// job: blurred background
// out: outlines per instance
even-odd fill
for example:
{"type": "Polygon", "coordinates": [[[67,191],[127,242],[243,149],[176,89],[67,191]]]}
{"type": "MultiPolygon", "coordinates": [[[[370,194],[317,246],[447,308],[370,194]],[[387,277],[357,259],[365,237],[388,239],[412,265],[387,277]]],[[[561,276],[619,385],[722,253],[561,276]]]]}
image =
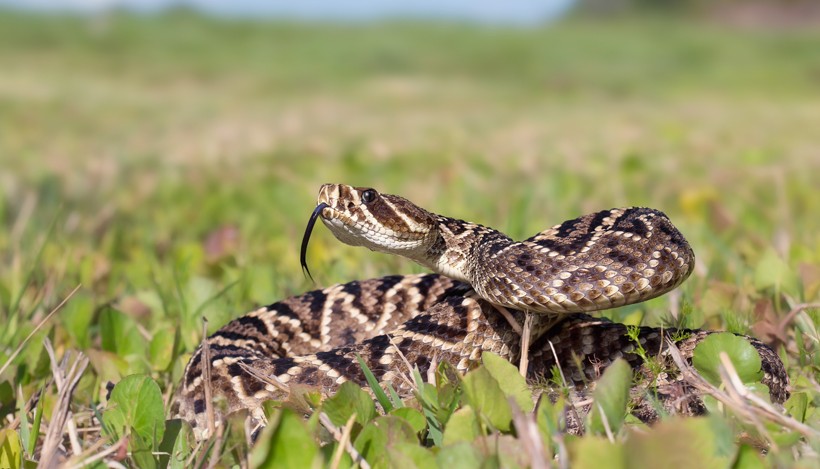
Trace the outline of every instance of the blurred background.
{"type": "MultiPolygon", "coordinates": [[[[700,263],[679,295],[605,314],[630,322],[658,323],[685,300],[690,325],[765,331],[793,302],[817,300],[820,273],[820,7],[813,1],[560,0],[528,1],[362,1],[242,2],[137,0],[0,0],[0,295],[5,343],[14,343],[76,285],[83,285],[49,331],[64,346],[127,357],[115,370],[98,358],[94,370],[102,379],[140,370],[180,370],[177,353],[191,350],[199,340],[201,315],[209,316],[211,329],[252,308],[313,287],[298,267],[298,244],[321,182],[343,182],[403,195],[429,210],[493,226],[519,239],[581,214],[614,206],[645,205],[665,210],[692,242],[700,263]],[[162,344],[177,343],[166,356],[162,344]]],[[[390,273],[419,271],[406,261],[344,246],[319,228],[308,256],[318,286],[390,273]]]]}

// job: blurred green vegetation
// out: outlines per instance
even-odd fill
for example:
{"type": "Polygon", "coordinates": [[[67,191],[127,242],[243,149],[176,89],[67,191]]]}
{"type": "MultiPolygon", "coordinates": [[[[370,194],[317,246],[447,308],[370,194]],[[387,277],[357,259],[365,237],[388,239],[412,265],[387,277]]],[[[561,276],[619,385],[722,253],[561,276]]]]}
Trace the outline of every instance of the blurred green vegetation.
{"type": "MultiPolygon", "coordinates": [[[[30,342],[0,379],[22,386],[27,397],[51,376],[41,344],[47,334],[60,350],[79,349],[91,355],[93,370],[85,375],[75,402],[82,407],[100,400],[104,383],[135,372],[151,373],[167,396],[201,335],[201,316],[208,317],[211,330],[255,307],[313,287],[299,271],[297,245],[321,182],[346,182],[402,195],[433,211],[486,224],[521,238],[583,213],[620,205],[648,205],[666,211],[692,243],[699,260],[694,276],[681,288],[690,326],[721,328],[766,336],[793,306],[820,299],[820,156],[817,152],[820,136],[820,32],[807,30],[732,29],[720,24],[667,18],[577,19],[534,29],[481,28],[464,25],[396,23],[358,25],[277,23],[214,20],[184,13],[150,17],[115,15],[86,18],[35,16],[0,13],[0,322],[0,365],[38,322],[78,284],[82,289],[30,342]]],[[[311,267],[319,286],[384,274],[420,270],[402,260],[340,245],[319,229],[310,251],[311,267]]],[[[797,384],[817,375],[818,308],[798,314],[798,328],[787,325],[784,357],[797,384]]],[[[620,320],[658,324],[678,308],[678,297],[666,297],[604,314],[620,320]]]]}

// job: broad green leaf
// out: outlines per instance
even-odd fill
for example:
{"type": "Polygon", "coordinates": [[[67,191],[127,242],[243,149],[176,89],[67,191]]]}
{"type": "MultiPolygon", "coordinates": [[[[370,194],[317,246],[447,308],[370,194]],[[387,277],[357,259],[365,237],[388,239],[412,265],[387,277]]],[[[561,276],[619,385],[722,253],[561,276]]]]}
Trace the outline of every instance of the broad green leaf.
{"type": "Polygon", "coordinates": [[[588,431],[598,434],[606,434],[604,419],[605,415],[607,425],[613,434],[617,434],[621,427],[625,417],[632,377],[632,369],[624,359],[617,359],[606,369],[602,377],[597,381],[593,396],[593,403],[588,420],[588,431]]]}
{"type": "Polygon", "coordinates": [[[465,406],[453,413],[445,428],[442,445],[446,446],[462,442],[471,442],[482,433],[479,425],[478,418],[471,406],[465,406]]]}
{"type": "Polygon", "coordinates": [[[2,429],[0,432],[0,468],[16,469],[20,468],[22,457],[22,446],[18,435],[14,430],[6,429],[2,429]]]}
{"type": "Polygon", "coordinates": [[[629,468],[657,467],[658,461],[663,461],[664,467],[670,467],[715,469],[728,467],[734,459],[736,450],[733,440],[734,434],[728,426],[719,418],[686,418],[677,417],[657,423],[650,432],[632,432],[624,444],[629,468]]]}
{"type": "Polygon", "coordinates": [[[140,334],[133,319],[128,316],[113,309],[107,307],[101,312],[99,320],[100,326],[100,334],[102,341],[102,348],[106,351],[112,352],[124,358],[130,355],[144,356],[146,346],[146,342],[140,334]]]}
{"type": "Polygon", "coordinates": [[[490,459],[491,464],[496,464],[501,468],[518,468],[525,469],[531,466],[530,457],[520,439],[508,434],[490,435],[478,438],[474,445],[480,448],[484,448],[487,453],[493,459],[490,459]]]}
{"type": "Polygon", "coordinates": [[[769,400],[770,395],[770,391],[769,387],[761,382],[751,382],[745,384],[745,387],[759,396],[767,400],[769,400]]]}
{"type": "Polygon", "coordinates": [[[473,469],[478,467],[482,467],[481,463],[483,459],[479,453],[470,443],[464,442],[451,445],[449,445],[441,449],[436,456],[436,460],[438,467],[446,469],[473,469]]]}
{"type": "Polygon", "coordinates": [[[789,415],[800,422],[805,422],[806,413],[808,408],[809,400],[808,392],[802,391],[800,392],[793,392],[789,398],[785,403],[784,406],[789,415]]]}
{"type": "Polygon", "coordinates": [[[423,414],[415,409],[407,407],[403,407],[391,411],[390,414],[403,419],[411,426],[416,433],[422,432],[426,427],[426,420],[423,414]]]}
{"type": "Polygon", "coordinates": [[[464,378],[462,384],[467,400],[478,413],[486,417],[492,426],[502,431],[509,431],[511,427],[512,412],[505,396],[499,384],[492,376],[486,368],[482,366],[468,373],[464,378]]]}
{"type": "Polygon", "coordinates": [[[719,371],[720,363],[720,352],[727,353],[741,380],[745,383],[751,383],[758,382],[763,376],[760,357],[756,349],[745,339],[730,333],[716,333],[708,336],[697,345],[693,353],[693,365],[708,381],[717,386],[721,383],[719,371]]]}
{"type": "Polygon", "coordinates": [[[344,426],[347,422],[351,415],[356,414],[355,420],[362,425],[376,417],[377,413],[372,398],[356,384],[348,381],[342,384],[335,395],[326,400],[322,407],[324,411],[336,426],[344,426]]]}
{"type": "Polygon", "coordinates": [[[154,440],[153,437],[145,437],[138,433],[130,433],[128,447],[129,447],[130,457],[133,461],[135,466],[141,469],[154,469],[159,467],[158,455],[154,456],[154,448],[158,446],[160,440],[154,440]]]}
{"type": "Polygon", "coordinates": [[[387,453],[389,463],[389,467],[397,469],[404,469],[402,468],[412,469],[416,468],[423,469],[435,467],[436,463],[436,458],[432,451],[415,443],[399,442],[388,446],[387,453]]]}
{"type": "Polygon", "coordinates": [[[322,466],[322,460],[318,445],[301,416],[288,409],[282,409],[277,422],[266,427],[259,439],[259,443],[254,447],[249,457],[251,468],[291,468],[296,469],[317,468],[322,466]]]}
{"type": "Polygon", "coordinates": [[[149,348],[150,361],[153,369],[157,371],[165,370],[170,366],[174,350],[174,333],[172,329],[168,328],[158,330],[153,336],[149,348]]]}
{"type": "Polygon", "coordinates": [[[493,353],[485,352],[482,355],[482,361],[484,366],[490,374],[496,381],[505,395],[514,399],[516,403],[523,412],[528,412],[532,411],[534,404],[532,397],[532,393],[527,385],[525,378],[520,374],[518,368],[508,361],[493,353]]]}
{"type": "Polygon", "coordinates": [[[583,438],[574,439],[568,446],[571,467],[579,469],[596,469],[604,467],[608,469],[624,469],[627,467],[625,449],[623,445],[619,443],[614,444],[604,437],[590,435],[583,438]]]}
{"type": "Polygon", "coordinates": [[[796,290],[796,285],[797,281],[796,276],[789,266],[777,253],[774,249],[770,248],[762,256],[755,267],[754,278],[756,288],[760,289],[773,288],[778,290],[782,289],[793,294],[796,290]]]}
{"type": "Polygon", "coordinates": [[[86,352],[89,358],[92,367],[102,382],[118,382],[123,376],[127,374],[130,367],[127,361],[113,352],[108,352],[91,348],[86,352]]]}
{"type": "Polygon", "coordinates": [[[103,414],[103,422],[106,428],[113,433],[113,438],[119,438],[130,428],[137,434],[149,442],[161,442],[165,428],[163,400],[160,389],[156,382],[147,375],[132,375],[126,377],[114,386],[111,397],[103,414]]]}
{"type": "Polygon", "coordinates": [[[186,422],[181,420],[175,419],[166,422],[166,431],[162,441],[159,446],[159,452],[164,453],[160,458],[160,467],[167,467],[173,469],[186,469],[186,461],[190,457],[192,450],[189,440],[190,440],[192,433],[190,425],[186,422]]]}
{"type": "Polygon", "coordinates": [[[779,447],[783,448],[787,448],[792,446],[800,442],[803,437],[798,432],[794,431],[780,430],[782,431],[778,431],[770,432],[772,439],[779,447]]]}
{"type": "Polygon", "coordinates": [[[761,456],[760,450],[749,445],[742,444],[739,449],[736,460],[732,466],[732,469],[764,469],[767,467],[764,462],[761,456]]]}
{"type": "Polygon", "coordinates": [[[561,432],[561,422],[564,417],[564,398],[560,396],[554,404],[545,396],[543,396],[536,411],[536,420],[545,448],[552,448],[553,444],[552,440],[552,436],[561,432]]]}
{"type": "Polygon", "coordinates": [[[65,304],[58,316],[66,330],[80,349],[85,349],[89,347],[90,339],[89,333],[90,325],[94,315],[94,302],[92,296],[83,290],[75,294],[70,301],[65,304]]]}
{"type": "Polygon", "coordinates": [[[378,417],[366,425],[355,439],[354,446],[371,465],[375,466],[389,461],[388,450],[400,442],[418,444],[416,434],[410,425],[402,419],[389,415],[378,417]]]}
{"type": "Polygon", "coordinates": [[[7,381],[0,382],[0,419],[6,415],[15,411],[15,399],[14,390],[11,383],[7,381]]]}

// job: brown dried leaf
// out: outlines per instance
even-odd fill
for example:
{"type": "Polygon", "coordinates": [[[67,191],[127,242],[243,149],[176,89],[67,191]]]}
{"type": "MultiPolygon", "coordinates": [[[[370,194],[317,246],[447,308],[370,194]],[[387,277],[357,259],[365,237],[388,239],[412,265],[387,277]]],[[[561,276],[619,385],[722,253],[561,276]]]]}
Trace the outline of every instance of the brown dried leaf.
{"type": "Polygon", "coordinates": [[[754,315],[757,320],[752,327],[755,336],[759,338],[768,345],[776,349],[782,344],[788,343],[788,336],[779,326],[779,319],[774,310],[771,300],[763,298],[757,301],[754,308],[754,315]]]}

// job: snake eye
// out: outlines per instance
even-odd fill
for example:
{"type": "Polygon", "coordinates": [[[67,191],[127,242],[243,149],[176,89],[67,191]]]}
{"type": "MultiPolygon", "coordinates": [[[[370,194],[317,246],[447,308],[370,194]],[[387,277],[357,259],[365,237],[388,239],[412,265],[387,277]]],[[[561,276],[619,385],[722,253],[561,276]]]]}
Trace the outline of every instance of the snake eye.
{"type": "Polygon", "coordinates": [[[376,199],[377,194],[375,190],[371,189],[368,189],[361,193],[361,200],[363,204],[368,204],[372,202],[376,199]]]}

